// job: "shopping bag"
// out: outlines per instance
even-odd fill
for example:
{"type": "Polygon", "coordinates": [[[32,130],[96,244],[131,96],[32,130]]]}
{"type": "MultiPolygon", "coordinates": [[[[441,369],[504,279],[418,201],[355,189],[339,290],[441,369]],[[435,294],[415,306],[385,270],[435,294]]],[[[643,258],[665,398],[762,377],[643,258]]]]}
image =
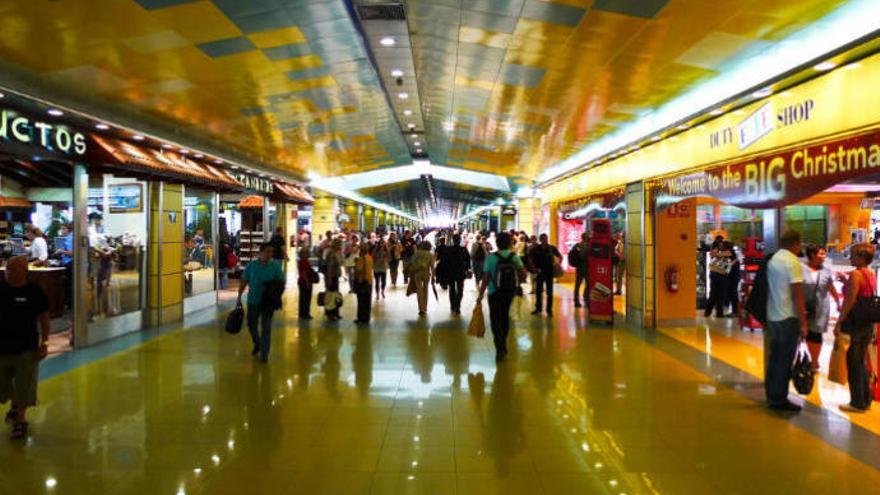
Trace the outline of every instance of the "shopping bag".
{"type": "Polygon", "coordinates": [[[484,338],[486,330],[484,318],[481,303],[474,308],[474,309],[468,329],[468,335],[470,335],[479,338],[484,338]]]}
{"type": "Polygon", "coordinates": [[[411,277],[410,277],[406,290],[406,296],[409,296],[416,293],[417,292],[415,279],[411,277]]]}
{"type": "Polygon", "coordinates": [[[829,365],[828,377],[830,381],[844,385],[848,382],[846,362],[846,354],[850,344],[850,336],[845,334],[841,334],[836,337],[829,365]]]}
{"type": "Polygon", "coordinates": [[[560,278],[564,276],[565,272],[563,268],[560,263],[554,263],[552,276],[556,279],[560,278]]]}
{"type": "Polygon", "coordinates": [[[810,395],[814,384],[814,375],[812,367],[811,357],[805,344],[801,343],[798,348],[791,373],[792,380],[797,391],[802,395],[810,395]]]}
{"type": "Polygon", "coordinates": [[[225,332],[232,334],[238,334],[241,330],[243,325],[244,317],[244,311],[242,305],[237,305],[235,309],[227,316],[225,327],[225,332]]]}

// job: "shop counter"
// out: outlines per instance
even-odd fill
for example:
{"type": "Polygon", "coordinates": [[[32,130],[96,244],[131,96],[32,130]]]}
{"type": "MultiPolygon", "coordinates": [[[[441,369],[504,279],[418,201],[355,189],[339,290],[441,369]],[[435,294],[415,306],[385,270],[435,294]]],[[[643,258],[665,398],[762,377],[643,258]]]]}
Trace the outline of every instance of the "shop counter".
{"type": "MultiPolygon", "coordinates": [[[[50,316],[54,318],[62,316],[64,311],[65,291],[65,268],[61,267],[39,267],[29,266],[28,281],[38,286],[42,289],[48,301],[50,316]]],[[[0,267],[0,273],[5,274],[5,267],[0,267]]]]}

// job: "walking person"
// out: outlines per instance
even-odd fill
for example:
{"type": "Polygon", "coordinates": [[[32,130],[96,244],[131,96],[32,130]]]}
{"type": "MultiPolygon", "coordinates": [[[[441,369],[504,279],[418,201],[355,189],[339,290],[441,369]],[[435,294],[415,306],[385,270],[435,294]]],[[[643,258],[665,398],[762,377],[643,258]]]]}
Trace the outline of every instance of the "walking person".
{"type": "Polygon", "coordinates": [[[508,233],[500,233],[496,241],[499,250],[487,257],[485,263],[476,304],[481,305],[484,294],[488,291],[490,325],[496,352],[496,362],[502,362],[508,354],[507,341],[510,329],[510,308],[520,281],[527,275],[522,260],[510,250],[511,239],[508,233]]]}
{"type": "Polygon", "coordinates": [[[626,268],[625,251],[625,242],[623,233],[618,233],[615,238],[612,253],[612,258],[614,279],[616,286],[615,291],[615,295],[622,295],[624,276],[626,268]]]}
{"type": "Polygon", "coordinates": [[[408,284],[410,275],[409,265],[417,250],[417,245],[410,230],[405,230],[401,242],[402,259],[403,269],[403,278],[404,284],[408,284]]]}
{"type": "Polygon", "coordinates": [[[308,247],[301,247],[298,253],[298,259],[297,263],[298,277],[297,282],[299,291],[298,300],[298,318],[305,320],[313,319],[310,313],[313,286],[319,279],[318,273],[312,268],[309,258],[309,251],[308,247]]]}
{"type": "Polygon", "coordinates": [[[704,317],[709,317],[714,309],[716,318],[724,317],[724,307],[728,297],[728,282],[731,265],[732,254],[726,247],[725,242],[723,237],[719,235],[715,239],[710,249],[709,256],[710,256],[709,267],[710,271],[709,286],[710,293],[704,313],[704,317]]]}
{"type": "Polygon", "coordinates": [[[834,284],[834,277],[832,271],[824,265],[826,257],[826,249],[820,245],[810,243],[805,249],[807,261],[804,265],[803,286],[808,327],[808,333],[806,339],[807,346],[811,356],[812,367],[814,372],[819,371],[819,360],[823,342],[823,335],[828,329],[830,313],[829,293],[837,306],[838,312],[842,309],[839,297],[834,284]]]}
{"type": "Polygon", "coordinates": [[[537,271],[531,264],[532,254],[535,248],[538,244],[538,237],[535,235],[530,236],[528,245],[526,248],[526,256],[523,260],[526,266],[531,287],[530,294],[534,295],[537,290],[537,271]]]}
{"type": "Polygon", "coordinates": [[[344,248],[343,264],[345,269],[346,276],[349,282],[349,293],[355,293],[355,288],[354,269],[356,261],[360,251],[359,239],[357,235],[351,233],[349,240],[344,248]]]}
{"type": "Polygon", "coordinates": [[[438,250],[440,258],[437,266],[438,272],[438,277],[443,277],[448,287],[451,313],[455,314],[461,314],[461,302],[463,295],[464,281],[471,264],[470,256],[466,248],[461,245],[461,236],[454,233],[451,244],[446,246],[443,250],[438,250]],[[441,266],[444,273],[439,273],[441,266]]]}
{"type": "Polygon", "coordinates": [[[871,244],[863,243],[852,247],[850,251],[850,259],[854,269],[850,274],[844,290],[845,298],[834,332],[836,337],[842,332],[848,334],[851,340],[846,356],[848,382],[851,396],[849,404],[839,406],[842,411],[853,413],[864,413],[869,409],[872,401],[872,391],[866,364],[868,357],[868,348],[874,337],[874,323],[859,321],[853,313],[853,309],[859,300],[868,299],[877,294],[875,274],[867,267],[875,257],[875,249],[871,244]]]}
{"type": "Polygon", "coordinates": [[[223,242],[220,247],[218,262],[219,276],[219,287],[222,291],[228,288],[229,272],[231,270],[235,270],[238,264],[238,258],[231,247],[227,242],[223,242]]]}
{"type": "Polygon", "coordinates": [[[588,261],[589,239],[589,234],[585,231],[581,236],[581,241],[573,246],[568,256],[569,265],[574,267],[576,271],[576,277],[574,289],[574,307],[579,309],[582,305],[580,300],[584,301],[583,305],[588,305],[589,282],[588,261]],[[583,284],[583,298],[581,298],[581,288],[583,284]]]}
{"type": "Polygon", "coordinates": [[[273,253],[272,258],[279,263],[282,268],[286,268],[286,263],[289,259],[287,252],[287,248],[282,227],[277,227],[269,242],[273,248],[273,253]]]}
{"type": "Polygon", "coordinates": [[[278,293],[278,284],[283,293],[285,276],[279,262],[273,259],[274,247],[269,243],[265,243],[260,246],[259,257],[248,264],[242,275],[238,293],[237,304],[242,305],[242,296],[246,288],[250,287],[247,298],[247,322],[253,345],[252,356],[258,356],[263,363],[267,362],[271,344],[271,328],[274,311],[280,308],[280,293],[278,293]]]}
{"type": "Polygon", "coordinates": [[[432,247],[430,241],[422,241],[419,245],[418,249],[413,256],[409,264],[409,276],[417,294],[419,312],[419,316],[426,316],[428,301],[428,289],[434,274],[434,257],[431,251],[432,247]]]}
{"type": "Polygon", "coordinates": [[[371,295],[373,283],[374,270],[373,259],[370,253],[369,245],[365,243],[361,245],[359,254],[356,260],[353,273],[354,279],[355,292],[357,301],[357,316],[355,323],[362,324],[366,324],[370,322],[372,300],[371,295]]]}
{"type": "Polygon", "coordinates": [[[373,273],[373,277],[375,284],[376,300],[384,299],[391,254],[387,242],[383,239],[379,239],[372,250],[373,273]]]}
{"type": "Polygon", "coordinates": [[[803,269],[798,256],[802,248],[800,232],[788,230],[780,238],[781,249],[774,254],[767,263],[768,300],[767,305],[767,321],[765,327],[765,392],[768,405],[771,409],[787,411],[800,411],[802,407],[788,400],[789,383],[799,338],[806,338],[808,331],[803,289],[803,269]]]}
{"type": "Polygon", "coordinates": [[[479,289],[483,276],[483,270],[486,259],[489,253],[488,248],[481,234],[477,234],[470,251],[470,257],[473,263],[473,270],[476,286],[479,289]]]}
{"type": "Polygon", "coordinates": [[[342,275],[342,243],[341,239],[334,239],[327,249],[325,261],[325,317],[331,321],[337,321],[342,318],[339,314],[339,302],[341,301],[340,286],[339,280],[342,275]]]}
{"type": "Polygon", "coordinates": [[[543,295],[546,291],[547,296],[546,307],[546,313],[548,317],[552,317],[553,313],[552,308],[553,300],[554,270],[554,265],[561,261],[562,257],[556,246],[549,244],[549,239],[546,233],[539,235],[539,244],[533,248],[531,255],[531,264],[536,273],[537,285],[535,303],[535,308],[532,314],[535,315],[541,314],[543,310],[543,295]]]}
{"type": "Polygon", "coordinates": [[[48,310],[48,300],[40,287],[28,281],[28,260],[23,255],[9,259],[6,265],[5,284],[0,285],[0,316],[3,320],[3,328],[0,332],[0,405],[11,401],[11,406],[5,417],[6,422],[12,426],[10,439],[22,439],[27,437],[29,425],[26,418],[28,408],[35,406],[37,401],[38,363],[48,356],[48,341],[50,333],[50,320],[48,310]]]}
{"type": "Polygon", "coordinates": [[[737,317],[740,312],[740,305],[739,290],[741,278],[741,266],[736,247],[731,241],[724,241],[723,246],[723,250],[730,253],[729,259],[730,269],[726,281],[727,295],[723,305],[725,312],[729,306],[731,311],[726,315],[729,317],[737,317]]]}
{"type": "Polygon", "coordinates": [[[401,261],[402,251],[401,246],[396,233],[393,232],[389,235],[387,243],[390,257],[389,264],[390,277],[392,286],[397,286],[398,274],[401,261]]]}

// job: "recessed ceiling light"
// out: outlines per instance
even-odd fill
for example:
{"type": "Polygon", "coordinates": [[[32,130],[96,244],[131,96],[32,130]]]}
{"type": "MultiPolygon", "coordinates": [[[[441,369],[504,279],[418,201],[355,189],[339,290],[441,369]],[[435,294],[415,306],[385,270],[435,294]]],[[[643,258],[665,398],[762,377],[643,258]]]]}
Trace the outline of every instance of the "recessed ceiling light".
{"type": "Polygon", "coordinates": [[[189,150],[187,149],[181,149],[178,151],[182,154],[188,154],[189,152],[189,150]]]}
{"type": "Polygon", "coordinates": [[[757,98],[763,98],[771,95],[773,92],[772,88],[764,88],[755,92],[754,91],[753,96],[757,98]]]}
{"type": "Polygon", "coordinates": [[[421,146],[421,143],[419,141],[415,141],[413,144],[415,145],[413,146],[421,146]]]}
{"type": "Polygon", "coordinates": [[[5,96],[5,94],[4,93],[0,93],[0,99],[4,98],[5,96]]]}
{"type": "Polygon", "coordinates": [[[203,158],[204,156],[203,154],[199,153],[198,153],[193,156],[196,158],[203,158]]]}
{"type": "Polygon", "coordinates": [[[389,36],[387,36],[380,39],[380,44],[384,46],[392,46],[396,43],[394,38],[389,36]]]}
{"type": "Polygon", "coordinates": [[[142,135],[136,134],[132,136],[132,139],[139,141],[142,141],[146,138],[142,135]]]}
{"type": "Polygon", "coordinates": [[[413,133],[412,135],[411,133],[411,137],[414,138],[418,138],[418,134],[413,133]]]}
{"type": "Polygon", "coordinates": [[[651,138],[651,141],[658,141],[662,139],[661,136],[657,135],[656,135],[651,138]]]}
{"type": "Polygon", "coordinates": [[[410,116],[414,113],[410,110],[404,110],[403,112],[405,116],[410,116]]]}
{"type": "Polygon", "coordinates": [[[406,99],[409,97],[408,93],[404,92],[400,92],[399,94],[398,92],[398,98],[401,99],[406,99]]]}
{"type": "Polygon", "coordinates": [[[417,148],[416,151],[418,153],[422,153],[423,149],[422,151],[422,148],[417,148]]]}
{"type": "Polygon", "coordinates": [[[858,62],[854,62],[848,64],[843,67],[844,70],[852,70],[861,67],[861,64],[858,62]]]}
{"type": "Polygon", "coordinates": [[[813,68],[818,71],[826,71],[834,69],[837,65],[836,63],[829,61],[825,61],[815,65],[813,68]]]}
{"type": "Polygon", "coordinates": [[[223,162],[223,160],[219,159],[215,159],[214,162],[216,164],[222,164],[223,162]]]}
{"type": "Polygon", "coordinates": [[[711,111],[710,114],[711,115],[715,116],[723,114],[725,112],[721,109],[715,109],[711,111]]]}
{"type": "Polygon", "coordinates": [[[100,123],[95,125],[96,129],[101,130],[108,130],[109,128],[110,127],[106,124],[100,123]]]}
{"type": "Polygon", "coordinates": [[[416,125],[415,123],[409,123],[407,124],[408,128],[413,129],[417,126],[416,125]]]}
{"type": "Polygon", "coordinates": [[[167,143],[163,144],[160,146],[165,149],[169,149],[172,148],[172,145],[167,143]]]}
{"type": "Polygon", "coordinates": [[[688,124],[684,123],[685,124],[680,124],[677,128],[682,130],[687,129],[690,127],[688,124]]]}
{"type": "Polygon", "coordinates": [[[59,116],[63,116],[64,114],[64,112],[60,110],[56,109],[50,109],[49,111],[48,109],[48,114],[54,116],[58,117],[59,116]]]}
{"type": "Polygon", "coordinates": [[[392,77],[402,77],[404,74],[403,70],[399,69],[392,69],[391,72],[390,71],[392,77]]]}

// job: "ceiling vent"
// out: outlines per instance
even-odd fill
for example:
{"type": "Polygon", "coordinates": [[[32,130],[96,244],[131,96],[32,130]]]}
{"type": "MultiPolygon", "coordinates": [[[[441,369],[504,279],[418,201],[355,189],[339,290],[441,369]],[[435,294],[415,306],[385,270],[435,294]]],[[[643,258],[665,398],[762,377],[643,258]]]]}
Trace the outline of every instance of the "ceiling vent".
{"type": "Polygon", "coordinates": [[[402,21],[406,20],[405,10],[403,4],[372,4],[370,5],[358,5],[357,10],[361,19],[365,21],[371,20],[382,21],[402,21]]]}

